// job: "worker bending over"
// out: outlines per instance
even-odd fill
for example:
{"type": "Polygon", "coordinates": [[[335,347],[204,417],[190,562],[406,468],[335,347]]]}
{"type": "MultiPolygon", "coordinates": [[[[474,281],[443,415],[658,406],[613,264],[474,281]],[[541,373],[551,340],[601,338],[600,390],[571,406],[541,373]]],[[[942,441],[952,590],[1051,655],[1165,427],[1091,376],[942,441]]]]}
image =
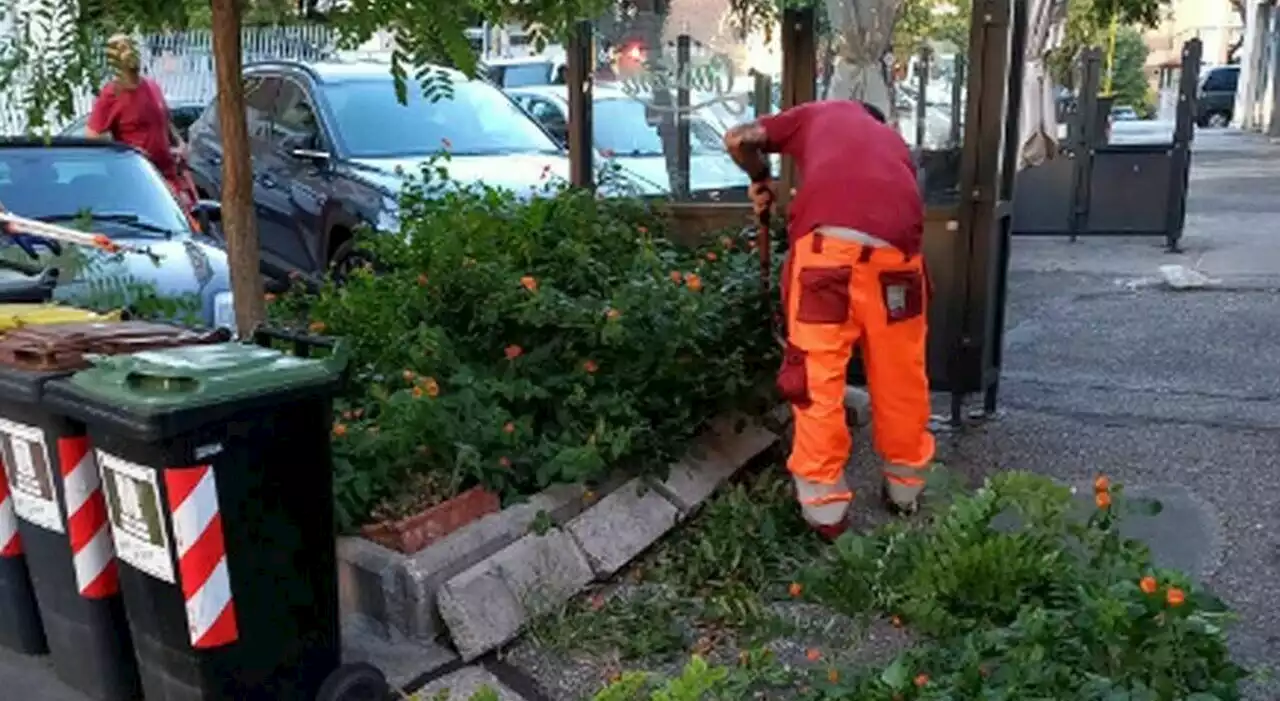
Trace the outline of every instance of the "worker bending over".
{"type": "Polygon", "coordinates": [[[766,154],[781,153],[794,158],[801,184],[788,209],[789,254],[781,277],[788,339],[777,386],[794,409],[794,443],[788,462],[805,519],[820,534],[833,539],[846,530],[852,493],[844,476],[852,445],[844,407],[847,370],[855,345],[860,343],[870,397],[874,445],[883,462],[884,496],[894,510],[913,513],[924,488],[923,471],[932,460],[936,445],[928,427],[931,410],[926,365],[926,309],[929,290],[922,259],[923,203],[918,187],[915,166],[907,145],[876,108],[849,99],[807,103],[729,130],[724,139],[730,154],[752,179],[751,195],[758,212],[767,211],[776,197],[766,154]]]}

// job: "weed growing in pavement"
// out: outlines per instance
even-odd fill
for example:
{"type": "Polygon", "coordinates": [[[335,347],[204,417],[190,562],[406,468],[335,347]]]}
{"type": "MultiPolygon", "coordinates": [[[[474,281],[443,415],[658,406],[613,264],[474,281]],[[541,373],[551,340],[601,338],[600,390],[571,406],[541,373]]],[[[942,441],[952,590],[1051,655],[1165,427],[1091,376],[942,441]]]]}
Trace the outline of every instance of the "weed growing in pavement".
{"type": "MultiPolygon", "coordinates": [[[[1120,537],[1116,525],[1122,515],[1157,512],[1159,505],[1125,498],[1122,489],[1099,477],[1091,504],[1084,504],[1066,488],[1044,477],[1023,473],[995,475],[980,490],[956,496],[924,520],[891,524],[866,535],[847,535],[803,568],[789,594],[850,615],[888,617],[922,635],[920,642],[878,668],[849,669],[829,663],[839,648],[808,650],[808,664],[797,667],[781,665],[764,652],[743,652],[736,663],[714,664],[705,655],[694,659],[673,679],[638,673],[625,674],[597,696],[596,700],[785,698],[806,701],[896,701],[962,699],[1085,701],[1230,701],[1241,698],[1239,686],[1247,672],[1230,659],[1224,632],[1234,617],[1225,604],[1181,573],[1155,568],[1145,547],[1120,537]]],[[[708,514],[728,508],[734,497],[729,493],[708,505],[708,514]]],[[[726,522],[700,521],[703,528],[726,522]]],[[[675,576],[677,588],[689,582],[675,576]]],[[[707,564],[700,572],[718,573],[707,564]]],[[[703,534],[703,541],[721,536],[703,534]]]]}

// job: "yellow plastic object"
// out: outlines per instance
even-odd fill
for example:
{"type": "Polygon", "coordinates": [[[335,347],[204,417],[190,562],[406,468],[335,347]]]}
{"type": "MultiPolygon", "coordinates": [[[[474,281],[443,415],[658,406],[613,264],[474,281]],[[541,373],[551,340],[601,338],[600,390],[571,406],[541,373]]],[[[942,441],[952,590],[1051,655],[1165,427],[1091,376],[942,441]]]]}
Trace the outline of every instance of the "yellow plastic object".
{"type": "Polygon", "coordinates": [[[82,309],[52,304],[41,304],[26,303],[22,304],[0,304],[0,333],[23,326],[68,323],[101,322],[120,321],[121,311],[114,311],[104,314],[82,309]]]}

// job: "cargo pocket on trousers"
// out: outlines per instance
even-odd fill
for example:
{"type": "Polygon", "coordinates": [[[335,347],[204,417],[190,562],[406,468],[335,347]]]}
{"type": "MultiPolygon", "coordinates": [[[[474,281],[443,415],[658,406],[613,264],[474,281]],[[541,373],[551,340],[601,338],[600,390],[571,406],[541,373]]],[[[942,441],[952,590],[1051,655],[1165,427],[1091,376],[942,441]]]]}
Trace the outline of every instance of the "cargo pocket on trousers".
{"type": "Polygon", "coordinates": [[[782,366],[775,381],[780,395],[783,399],[800,408],[804,408],[810,405],[811,401],[808,384],[807,369],[807,352],[787,342],[784,352],[782,366]]]}
{"type": "Polygon", "coordinates": [[[844,324],[850,319],[850,286],[852,275],[852,266],[840,266],[838,267],[808,267],[801,269],[798,276],[799,298],[796,320],[801,323],[818,324],[844,324]]]}
{"type": "Polygon", "coordinates": [[[897,323],[910,320],[922,315],[924,311],[924,278],[918,270],[882,272],[879,278],[888,324],[897,323]]]}

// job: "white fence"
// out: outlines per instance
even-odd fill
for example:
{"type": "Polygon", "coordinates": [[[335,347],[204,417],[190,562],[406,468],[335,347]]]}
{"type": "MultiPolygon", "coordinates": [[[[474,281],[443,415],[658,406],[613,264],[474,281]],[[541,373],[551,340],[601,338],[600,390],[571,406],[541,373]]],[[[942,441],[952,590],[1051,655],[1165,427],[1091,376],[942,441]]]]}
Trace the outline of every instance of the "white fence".
{"type": "MultiPolygon", "coordinates": [[[[158,81],[170,102],[209,101],[216,91],[211,34],[207,29],[145,36],[139,43],[144,73],[158,81]]],[[[288,59],[311,62],[335,57],[336,33],[323,26],[252,27],[242,32],[242,49],[245,62],[288,59]]],[[[0,106],[0,134],[20,133],[26,129],[26,117],[22,106],[8,96],[0,106]]],[[[94,94],[86,91],[75,97],[75,116],[86,113],[91,107],[94,94]]],[[[16,85],[5,91],[11,96],[25,94],[24,86],[16,85]]]]}

